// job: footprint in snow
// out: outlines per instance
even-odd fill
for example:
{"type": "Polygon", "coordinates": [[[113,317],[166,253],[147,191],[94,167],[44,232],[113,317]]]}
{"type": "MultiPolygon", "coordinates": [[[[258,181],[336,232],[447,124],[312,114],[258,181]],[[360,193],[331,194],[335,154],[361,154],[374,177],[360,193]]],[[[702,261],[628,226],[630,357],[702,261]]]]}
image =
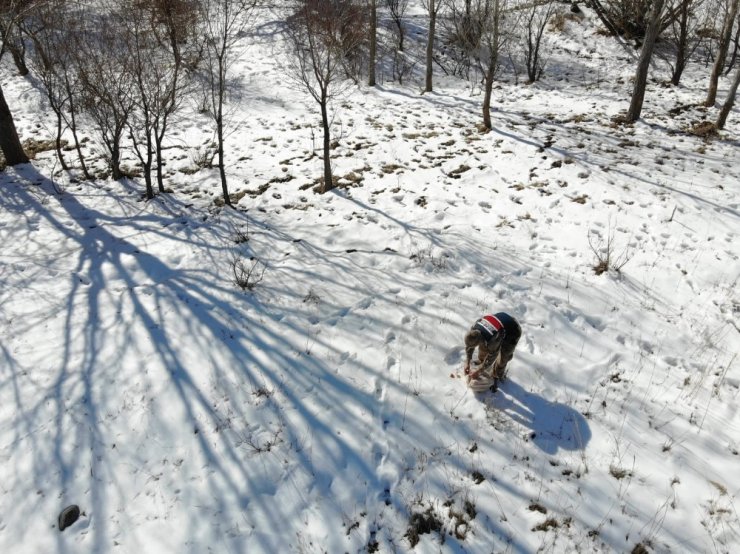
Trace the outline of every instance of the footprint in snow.
{"type": "MultiPolygon", "coordinates": [[[[377,400],[382,401],[385,399],[386,387],[382,382],[376,380],[374,388],[374,393],[377,400]]],[[[395,360],[392,361],[395,363],[395,360]]],[[[388,358],[391,359],[393,358],[388,358]]]]}

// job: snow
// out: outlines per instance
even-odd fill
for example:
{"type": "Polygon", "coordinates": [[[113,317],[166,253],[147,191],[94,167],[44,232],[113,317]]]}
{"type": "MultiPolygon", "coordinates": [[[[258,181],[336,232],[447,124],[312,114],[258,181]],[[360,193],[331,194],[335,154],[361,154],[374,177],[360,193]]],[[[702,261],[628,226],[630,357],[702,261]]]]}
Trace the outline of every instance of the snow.
{"type": "MultiPolygon", "coordinates": [[[[320,196],[311,189],[320,172],[318,109],[305,95],[282,86],[271,43],[255,39],[238,66],[246,90],[237,107],[241,124],[227,139],[231,192],[247,192],[232,211],[214,205],[221,192],[216,170],[189,171],[198,148],[212,139],[207,121],[193,111],[182,115],[169,151],[168,184],[174,192],[144,203],[139,180],[79,182],[58,170],[52,151],[0,174],[0,491],[0,552],[400,552],[413,550],[409,524],[429,517],[440,529],[418,535],[415,552],[629,551],[639,544],[654,552],[735,552],[740,546],[737,476],[740,470],[739,366],[740,174],[737,108],[719,137],[707,142],[684,131],[715,111],[695,106],[671,116],[669,109],[702,100],[707,71],[696,66],[679,89],[660,87],[668,66],[657,60],[642,117],[634,126],[614,127],[610,118],[627,107],[633,63],[614,40],[593,33],[591,16],[547,37],[554,49],[545,81],[529,86],[502,81],[494,92],[493,132],[478,132],[480,95],[456,79],[436,76],[436,92],[421,95],[418,82],[402,87],[386,78],[375,90],[360,86],[336,103],[334,174],[363,178],[320,196]],[[469,392],[463,377],[463,336],[477,316],[503,310],[519,319],[524,333],[498,393],[469,392]],[[230,263],[236,256],[265,265],[264,277],[250,292],[234,286],[230,263]],[[597,276],[592,269],[610,239],[613,257],[626,256],[624,267],[597,276]],[[68,504],[78,504],[85,515],[60,534],[55,518],[68,504]]],[[[52,119],[33,83],[16,76],[5,58],[0,77],[22,139],[51,137],[52,119]]]]}

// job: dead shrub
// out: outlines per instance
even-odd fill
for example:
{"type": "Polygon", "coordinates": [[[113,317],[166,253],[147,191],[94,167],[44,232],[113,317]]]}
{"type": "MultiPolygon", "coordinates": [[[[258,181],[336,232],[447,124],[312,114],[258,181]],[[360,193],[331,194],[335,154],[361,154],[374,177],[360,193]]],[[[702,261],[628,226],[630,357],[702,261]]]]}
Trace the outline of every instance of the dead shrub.
{"type": "Polygon", "coordinates": [[[433,532],[439,533],[442,528],[442,523],[435,513],[431,505],[423,512],[412,513],[407,530],[404,536],[407,538],[412,548],[416,546],[420,539],[420,535],[427,534],[433,532]]]}
{"type": "Polygon", "coordinates": [[[554,518],[547,518],[545,521],[539,524],[532,528],[532,531],[542,531],[546,532],[550,529],[557,528],[560,526],[559,522],[554,518]]]}
{"type": "Polygon", "coordinates": [[[248,260],[236,254],[230,262],[233,278],[233,283],[245,291],[252,291],[263,279],[266,268],[265,264],[253,256],[248,260]]]}
{"type": "Polygon", "coordinates": [[[702,121],[689,129],[689,133],[695,136],[706,139],[717,135],[717,128],[714,122],[707,121],[702,121]]]}
{"type": "MultiPolygon", "coordinates": [[[[56,145],[55,141],[51,139],[43,140],[39,140],[33,138],[23,141],[23,149],[30,160],[34,160],[38,154],[44,152],[56,150],[56,145]]],[[[63,149],[68,145],[68,141],[62,140],[60,145],[63,149]]]]}
{"type": "Polygon", "coordinates": [[[614,235],[610,226],[607,237],[605,242],[601,236],[595,245],[590,233],[588,237],[588,242],[591,249],[596,258],[596,262],[592,267],[596,275],[601,275],[607,271],[612,270],[619,273],[624,266],[629,262],[633,254],[627,247],[619,254],[615,253],[614,235]]]}

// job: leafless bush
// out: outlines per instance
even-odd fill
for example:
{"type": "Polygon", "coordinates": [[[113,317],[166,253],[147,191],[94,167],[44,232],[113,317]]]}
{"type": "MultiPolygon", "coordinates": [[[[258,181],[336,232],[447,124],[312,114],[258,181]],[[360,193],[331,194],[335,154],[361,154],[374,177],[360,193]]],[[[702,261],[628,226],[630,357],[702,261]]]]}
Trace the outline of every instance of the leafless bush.
{"type": "Polygon", "coordinates": [[[522,16],[522,36],[521,41],[523,49],[523,55],[529,82],[532,83],[538,80],[544,70],[545,64],[542,48],[542,40],[545,28],[555,8],[555,2],[551,0],[543,0],[538,2],[534,2],[529,6],[525,7],[522,16]]]}
{"type": "Polygon", "coordinates": [[[312,288],[310,288],[304,297],[303,300],[304,303],[313,304],[317,305],[321,302],[321,298],[317,292],[312,288]]]}
{"type": "Polygon", "coordinates": [[[230,265],[233,276],[233,283],[245,291],[252,291],[263,279],[266,268],[265,264],[253,257],[246,259],[236,254],[231,260],[230,265]]]}
{"type": "Polygon", "coordinates": [[[209,168],[213,167],[213,162],[218,152],[217,145],[214,143],[207,144],[196,147],[190,150],[190,158],[196,168],[201,169],[209,168]]]}
{"type": "Polygon", "coordinates": [[[434,532],[439,534],[442,530],[442,522],[432,506],[430,506],[422,512],[416,512],[411,514],[407,531],[404,535],[412,548],[418,544],[420,540],[420,535],[426,534],[434,532]]]}
{"type": "Polygon", "coordinates": [[[651,0],[602,0],[596,3],[595,8],[601,20],[607,27],[628,39],[643,37],[646,32],[649,20],[648,18],[651,6],[651,0]]]}
{"type": "Polygon", "coordinates": [[[248,434],[243,437],[243,444],[246,445],[253,455],[256,455],[264,453],[271,452],[274,447],[283,442],[282,435],[284,428],[281,426],[271,432],[269,438],[260,441],[254,434],[248,434]]]}
{"type": "Polygon", "coordinates": [[[589,245],[596,258],[596,263],[592,267],[597,276],[611,270],[619,273],[624,266],[629,262],[633,254],[626,246],[618,255],[615,251],[614,235],[610,226],[606,241],[600,236],[595,245],[591,235],[588,236],[589,245]]]}
{"type": "Polygon", "coordinates": [[[245,229],[235,229],[232,239],[235,244],[244,244],[250,240],[249,231],[248,227],[245,229]]]}
{"type": "Polygon", "coordinates": [[[474,61],[476,49],[480,49],[486,23],[486,14],[481,12],[480,2],[473,2],[466,0],[451,0],[448,6],[448,16],[443,20],[444,38],[446,52],[453,62],[452,73],[465,78],[470,78],[470,70],[474,61]]]}
{"type": "Polygon", "coordinates": [[[398,50],[393,53],[393,77],[401,86],[405,79],[413,74],[416,63],[403,52],[398,50]]]}
{"type": "Polygon", "coordinates": [[[418,265],[423,266],[429,264],[434,271],[441,271],[447,268],[447,255],[443,253],[441,254],[435,254],[432,245],[428,245],[427,247],[420,248],[411,254],[410,259],[414,260],[418,265]]]}

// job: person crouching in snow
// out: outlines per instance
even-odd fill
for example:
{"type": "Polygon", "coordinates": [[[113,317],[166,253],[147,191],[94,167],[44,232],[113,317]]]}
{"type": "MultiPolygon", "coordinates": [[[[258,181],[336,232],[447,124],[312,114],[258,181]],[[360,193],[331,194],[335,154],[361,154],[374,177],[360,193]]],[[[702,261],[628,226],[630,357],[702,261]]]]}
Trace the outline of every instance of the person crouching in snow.
{"type": "Polygon", "coordinates": [[[466,354],[465,373],[468,377],[468,386],[477,393],[490,389],[493,393],[497,390],[498,382],[505,379],[507,365],[512,358],[516,346],[521,335],[521,328],[518,322],[507,313],[501,312],[495,314],[483,316],[476,321],[466,335],[464,339],[466,354]],[[471,372],[471,362],[476,346],[478,350],[478,360],[475,369],[471,372]]]}

